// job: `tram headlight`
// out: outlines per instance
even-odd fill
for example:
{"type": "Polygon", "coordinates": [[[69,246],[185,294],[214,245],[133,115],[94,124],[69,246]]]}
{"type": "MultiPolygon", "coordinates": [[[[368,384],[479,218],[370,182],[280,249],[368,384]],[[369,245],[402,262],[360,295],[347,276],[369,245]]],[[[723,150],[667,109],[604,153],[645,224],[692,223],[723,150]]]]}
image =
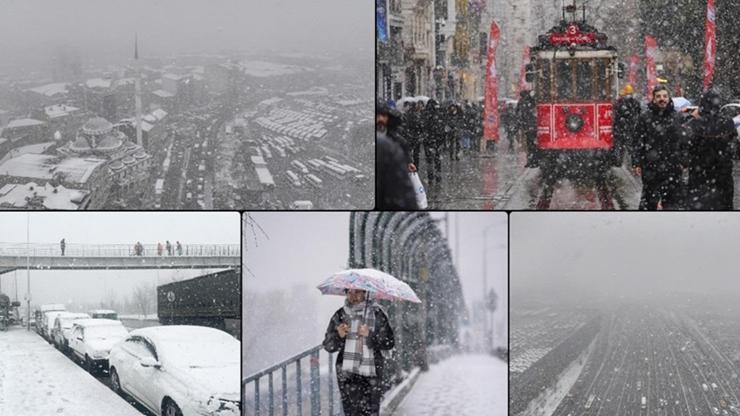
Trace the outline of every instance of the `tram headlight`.
{"type": "Polygon", "coordinates": [[[574,114],[570,114],[565,121],[565,125],[568,130],[574,133],[578,132],[583,126],[584,122],[582,118],[578,115],[574,114]]]}

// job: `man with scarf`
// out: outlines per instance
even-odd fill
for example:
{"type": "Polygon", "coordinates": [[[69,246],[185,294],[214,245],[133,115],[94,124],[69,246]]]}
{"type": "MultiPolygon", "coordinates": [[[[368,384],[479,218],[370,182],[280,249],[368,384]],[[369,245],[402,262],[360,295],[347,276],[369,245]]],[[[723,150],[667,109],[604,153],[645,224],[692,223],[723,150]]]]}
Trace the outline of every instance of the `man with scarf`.
{"type": "Polygon", "coordinates": [[[693,117],[686,125],[690,132],[689,151],[689,195],[688,208],[698,210],[732,210],[734,193],[733,158],[737,144],[737,131],[732,120],[720,114],[721,102],[719,95],[712,91],[708,91],[701,97],[699,109],[694,111],[693,117]]]}
{"type": "Polygon", "coordinates": [[[385,361],[381,351],[393,349],[395,343],[393,333],[386,314],[378,304],[366,298],[367,292],[353,289],[347,291],[345,305],[332,316],[322,345],[329,353],[337,352],[336,368],[338,384],[345,416],[378,416],[381,398],[385,390],[384,375],[385,361]]]}

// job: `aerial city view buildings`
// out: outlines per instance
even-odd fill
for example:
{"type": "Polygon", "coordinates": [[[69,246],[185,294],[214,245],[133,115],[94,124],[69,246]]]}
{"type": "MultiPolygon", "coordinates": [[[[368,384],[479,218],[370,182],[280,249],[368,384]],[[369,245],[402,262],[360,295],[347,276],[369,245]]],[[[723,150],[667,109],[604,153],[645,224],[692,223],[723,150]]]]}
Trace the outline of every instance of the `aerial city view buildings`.
{"type": "MultiPolygon", "coordinates": [[[[370,47],[359,44],[361,37],[347,37],[332,48],[314,39],[315,47],[284,43],[279,32],[273,36],[256,21],[278,12],[244,5],[213,8],[193,3],[158,5],[170,16],[167,29],[146,13],[154,13],[141,1],[126,7],[102,7],[80,0],[73,2],[85,9],[79,27],[56,33],[64,24],[58,20],[21,27],[7,17],[0,19],[4,39],[18,38],[37,29],[28,39],[9,45],[9,58],[0,65],[0,209],[228,209],[373,208],[373,150],[371,112],[374,94],[370,47]],[[194,26],[192,16],[206,13],[213,16],[194,26]],[[242,23],[231,17],[250,12],[242,23]]],[[[18,19],[32,14],[73,17],[72,5],[57,8],[11,3],[8,15],[18,19]]],[[[347,24],[341,19],[316,20],[327,33],[345,30],[324,23],[347,24]]],[[[365,44],[371,45],[369,24],[365,44]]],[[[289,19],[306,21],[306,15],[289,19]]],[[[358,14],[371,16],[369,10],[358,14]]]]}

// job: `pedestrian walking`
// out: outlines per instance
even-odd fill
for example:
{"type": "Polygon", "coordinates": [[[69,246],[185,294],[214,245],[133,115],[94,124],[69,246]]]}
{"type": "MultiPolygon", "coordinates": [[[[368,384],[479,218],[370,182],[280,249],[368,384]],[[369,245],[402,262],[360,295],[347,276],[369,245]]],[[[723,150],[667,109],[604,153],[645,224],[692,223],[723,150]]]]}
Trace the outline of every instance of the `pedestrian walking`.
{"type": "Polygon", "coordinates": [[[537,132],[536,109],[536,104],[531,91],[525,90],[520,92],[520,98],[517,104],[516,111],[518,129],[524,140],[527,154],[527,159],[525,167],[538,167],[539,163],[536,145],[537,132]]]}
{"type": "Polygon", "coordinates": [[[161,242],[158,242],[157,245],[157,254],[158,256],[162,256],[163,250],[163,246],[161,242]]]}
{"type": "Polygon", "coordinates": [[[636,143],[634,153],[633,168],[635,175],[642,177],[642,194],[639,209],[644,210],[656,210],[661,203],[663,209],[673,210],[681,208],[682,196],[681,180],[683,167],[682,162],[686,164],[685,143],[682,144],[680,135],[681,125],[679,117],[675,110],[668,89],[663,85],[657,85],[652,92],[652,99],[646,111],[640,115],[636,126],[635,135],[636,143]]]}
{"type": "Polygon", "coordinates": [[[178,241],[176,241],[176,249],[178,256],[182,256],[183,254],[183,249],[181,243],[178,241]]]}
{"type": "Polygon", "coordinates": [[[427,169],[428,185],[432,186],[441,182],[441,155],[444,139],[444,123],[442,119],[442,111],[434,99],[430,99],[427,103],[422,119],[424,127],[425,135],[423,139],[424,152],[427,169]]]}
{"type": "Polygon", "coordinates": [[[688,201],[687,208],[698,210],[733,210],[734,182],[732,173],[733,165],[733,159],[737,150],[737,131],[732,120],[720,114],[721,102],[720,97],[715,91],[708,91],[701,97],[699,109],[695,110],[690,121],[686,124],[689,136],[689,152],[688,201]]]}
{"type": "Polygon", "coordinates": [[[626,84],[620,92],[620,96],[617,100],[614,106],[613,126],[614,148],[612,165],[617,166],[621,166],[628,149],[631,153],[634,146],[635,127],[641,111],[639,101],[633,97],[633,88],[630,84],[626,84]]]}
{"type": "Polygon", "coordinates": [[[337,378],[344,414],[348,416],[378,416],[382,394],[386,391],[385,375],[385,361],[382,351],[392,349],[396,342],[386,314],[376,302],[366,300],[367,292],[363,290],[351,289],[346,291],[345,305],[335,312],[330,321],[322,345],[328,352],[337,353],[336,366],[337,378]]]}
{"type": "Polygon", "coordinates": [[[65,256],[65,253],[66,243],[64,238],[62,238],[60,242],[60,246],[61,256],[65,256]]]}
{"type": "Polygon", "coordinates": [[[462,127],[462,120],[459,106],[455,103],[450,103],[447,108],[447,111],[445,119],[444,133],[447,146],[449,161],[459,161],[460,142],[460,138],[462,127]]]}
{"type": "Polygon", "coordinates": [[[168,257],[173,255],[173,249],[172,244],[168,241],[170,240],[166,240],[166,244],[165,244],[168,257]]]}
{"type": "Polygon", "coordinates": [[[400,146],[379,130],[376,134],[376,158],[377,162],[376,179],[376,209],[383,210],[418,210],[415,193],[409,175],[406,156],[400,146]]]}

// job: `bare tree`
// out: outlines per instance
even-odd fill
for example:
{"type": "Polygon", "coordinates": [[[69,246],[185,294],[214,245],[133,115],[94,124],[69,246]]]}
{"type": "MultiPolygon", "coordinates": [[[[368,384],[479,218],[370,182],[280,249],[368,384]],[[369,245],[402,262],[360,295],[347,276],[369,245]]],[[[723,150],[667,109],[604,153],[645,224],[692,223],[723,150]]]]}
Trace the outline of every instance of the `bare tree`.
{"type": "Polygon", "coordinates": [[[154,285],[145,283],[136,287],[133,292],[131,299],[137,311],[145,318],[156,306],[156,289],[154,285]]]}

